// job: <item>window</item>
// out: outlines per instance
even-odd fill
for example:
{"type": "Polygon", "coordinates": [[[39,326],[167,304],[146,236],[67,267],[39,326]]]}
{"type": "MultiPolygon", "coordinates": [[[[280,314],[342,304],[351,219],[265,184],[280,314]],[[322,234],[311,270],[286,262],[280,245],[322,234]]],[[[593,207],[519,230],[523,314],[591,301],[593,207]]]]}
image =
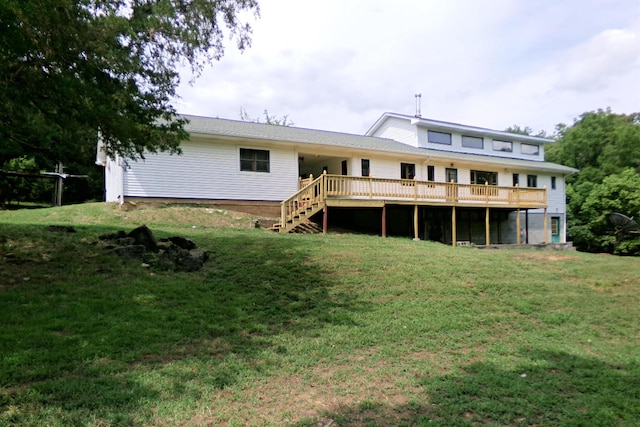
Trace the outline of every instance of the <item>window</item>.
{"type": "Polygon", "coordinates": [[[427,180],[430,181],[435,181],[435,167],[431,165],[428,165],[427,168],[427,180]]]}
{"type": "Polygon", "coordinates": [[[539,149],[540,149],[539,145],[535,145],[523,143],[521,145],[521,150],[522,154],[534,155],[538,155],[539,153],[539,149]]]}
{"type": "Polygon", "coordinates": [[[527,175],[527,187],[537,187],[537,176],[535,175],[527,175]]]}
{"type": "Polygon", "coordinates": [[[343,160],[341,163],[341,169],[342,175],[348,175],[347,160],[343,160]]]}
{"type": "Polygon", "coordinates": [[[552,190],[556,190],[556,178],[557,177],[553,176],[551,178],[551,188],[552,190]]]}
{"type": "Polygon", "coordinates": [[[484,142],[482,137],[475,137],[462,135],[462,146],[468,148],[483,149],[484,147],[484,142]]]}
{"type": "Polygon", "coordinates": [[[367,177],[370,176],[370,163],[369,159],[361,159],[361,172],[363,177],[367,177]]]}
{"type": "Polygon", "coordinates": [[[446,182],[450,182],[452,181],[457,183],[458,182],[457,169],[451,168],[446,168],[445,172],[446,178],[446,182]]]}
{"type": "Polygon", "coordinates": [[[451,145],[452,141],[450,133],[446,133],[428,130],[428,141],[432,143],[448,145],[451,145]]]}
{"type": "Polygon", "coordinates": [[[240,148],[240,171],[263,172],[270,172],[270,158],[268,150],[260,150],[240,148]]]}
{"type": "Polygon", "coordinates": [[[552,217],[551,220],[551,231],[553,236],[558,236],[560,233],[560,217],[552,217]]]}
{"type": "Polygon", "coordinates": [[[414,179],[415,175],[415,164],[403,163],[401,163],[401,179],[414,179]]]}
{"type": "Polygon", "coordinates": [[[513,144],[511,141],[493,140],[492,144],[493,148],[494,151],[511,152],[513,151],[513,144]]]}
{"type": "Polygon", "coordinates": [[[471,184],[479,184],[483,185],[487,183],[490,185],[497,185],[497,172],[478,171],[472,170],[471,173],[471,184]]]}
{"type": "Polygon", "coordinates": [[[513,186],[519,185],[519,175],[518,173],[514,173],[513,176],[513,186]]]}

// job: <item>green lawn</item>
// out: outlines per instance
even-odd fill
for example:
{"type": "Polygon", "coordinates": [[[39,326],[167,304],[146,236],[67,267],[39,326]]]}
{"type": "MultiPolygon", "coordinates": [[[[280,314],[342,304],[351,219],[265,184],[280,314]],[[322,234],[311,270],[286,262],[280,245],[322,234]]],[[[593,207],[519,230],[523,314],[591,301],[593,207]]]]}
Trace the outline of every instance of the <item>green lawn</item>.
{"type": "Polygon", "coordinates": [[[220,426],[315,426],[320,422],[334,426],[473,426],[478,425],[543,426],[633,426],[640,420],[640,263],[638,259],[569,252],[475,250],[406,239],[347,234],[283,235],[249,227],[252,217],[205,208],[141,209],[127,212],[103,203],[35,210],[0,212],[0,425],[37,426],[203,425],[220,426]],[[185,235],[210,252],[211,258],[199,272],[179,273],[143,268],[140,262],[120,260],[102,247],[97,238],[101,233],[132,229],[145,222],[158,237],[185,235]],[[76,233],[46,231],[46,225],[74,225],[76,233]]]}

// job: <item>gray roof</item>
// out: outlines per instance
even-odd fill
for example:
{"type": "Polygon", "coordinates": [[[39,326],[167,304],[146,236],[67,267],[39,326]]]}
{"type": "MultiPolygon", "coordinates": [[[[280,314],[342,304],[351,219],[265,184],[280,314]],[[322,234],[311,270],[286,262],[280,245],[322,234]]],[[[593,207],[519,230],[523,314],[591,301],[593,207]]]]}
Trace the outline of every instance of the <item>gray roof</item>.
{"type": "Polygon", "coordinates": [[[390,139],[327,131],[285,126],[280,126],[224,119],[210,118],[186,115],[181,116],[191,121],[186,127],[187,132],[210,135],[218,135],[248,139],[287,142],[299,144],[315,144],[341,148],[347,148],[420,155],[420,149],[390,139]]]}
{"type": "Polygon", "coordinates": [[[421,148],[417,148],[391,139],[303,128],[271,125],[233,120],[187,115],[181,115],[190,121],[185,128],[190,133],[196,134],[222,136],[245,139],[290,143],[300,145],[319,146],[357,150],[362,150],[393,154],[399,154],[414,157],[485,163],[524,169],[541,170],[560,173],[576,173],[576,169],[548,162],[524,160],[494,156],[459,153],[447,151],[421,148]]]}

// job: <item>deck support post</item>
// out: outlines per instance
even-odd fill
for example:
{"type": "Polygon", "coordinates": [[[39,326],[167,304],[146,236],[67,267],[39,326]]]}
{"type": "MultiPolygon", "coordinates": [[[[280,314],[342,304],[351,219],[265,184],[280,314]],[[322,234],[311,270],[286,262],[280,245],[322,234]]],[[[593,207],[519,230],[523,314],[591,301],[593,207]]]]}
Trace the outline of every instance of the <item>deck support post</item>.
{"type": "Polygon", "coordinates": [[[419,209],[418,205],[414,205],[413,225],[414,227],[414,240],[420,240],[419,235],[419,219],[418,217],[419,213],[419,209]]]}
{"type": "Polygon", "coordinates": [[[382,208],[382,220],[381,218],[382,226],[382,237],[387,237],[386,222],[386,203],[383,203],[382,208]]]}
{"type": "Polygon", "coordinates": [[[544,208],[543,221],[543,228],[544,236],[543,243],[545,243],[549,242],[548,237],[548,225],[547,208],[544,208]]]}
{"type": "Polygon", "coordinates": [[[486,233],[485,240],[485,245],[490,245],[490,208],[486,206],[485,223],[485,235],[486,233]]]}
{"type": "Polygon", "coordinates": [[[325,201],[323,208],[323,234],[325,234],[327,233],[328,225],[328,208],[326,203],[325,201]]]}
{"type": "Polygon", "coordinates": [[[525,244],[529,244],[529,213],[527,208],[525,211],[525,244]]]}
{"type": "Polygon", "coordinates": [[[429,224],[427,218],[427,209],[425,206],[423,209],[424,214],[423,215],[423,226],[424,231],[423,238],[424,240],[428,240],[430,239],[429,232],[429,224]]]}
{"type": "Polygon", "coordinates": [[[456,207],[452,205],[452,246],[455,247],[457,246],[457,240],[456,211],[456,207]]]}
{"type": "Polygon", "coordinates": [[[521,244],[521,234],[520,230],[521,228],[520,209],[518,208],[516,212],[517,212],[516,224],[517,232],[516,240],[516,244],[519,245],[521,244]]]}

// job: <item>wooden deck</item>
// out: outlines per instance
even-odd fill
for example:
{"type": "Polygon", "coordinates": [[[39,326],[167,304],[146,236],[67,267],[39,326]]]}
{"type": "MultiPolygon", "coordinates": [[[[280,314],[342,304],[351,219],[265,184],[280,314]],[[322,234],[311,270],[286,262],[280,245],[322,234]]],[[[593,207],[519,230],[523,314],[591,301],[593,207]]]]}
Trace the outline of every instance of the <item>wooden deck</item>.
{"type": "Polygon", "coordinates": [[[418,206],[447,206],[520,209],[542,209],[547,207],[546,189],[510,187],[502,187],[486,185],[464,184],[411,180],[348,176],[323,174],[317,178],[302,181],[300,190],[281,203],[281,217],[280,232],[288,232],[327,206],[364,207],[381,207],[387,204],[408,204],[418,206]]]}

